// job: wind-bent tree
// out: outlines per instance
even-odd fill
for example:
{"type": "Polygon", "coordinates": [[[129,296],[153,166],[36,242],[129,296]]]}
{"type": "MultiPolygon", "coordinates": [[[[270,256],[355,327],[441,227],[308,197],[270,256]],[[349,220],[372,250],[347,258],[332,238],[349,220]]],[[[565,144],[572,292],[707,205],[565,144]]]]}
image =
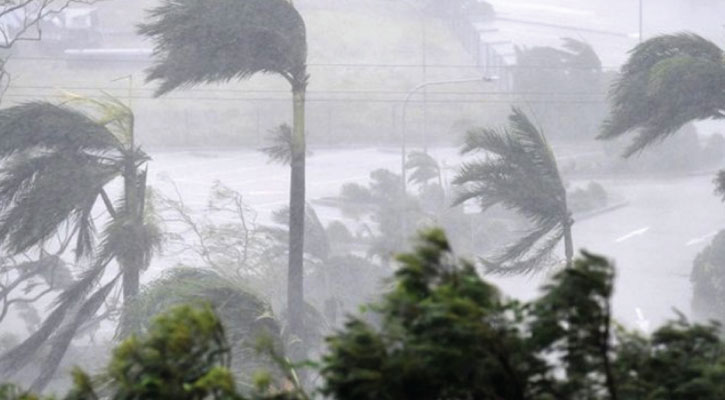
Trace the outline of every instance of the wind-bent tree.
{"type": "Polygon", "coordinates": [[[204,0],[165,0],[162,5],[150,11],[150,22],[141,25],[140,32],[154,40],[157,63],[149,70],[148,81],[162,81],[156,95],[162,95],[178,88],[197,84],[246,79],[258,73],[272,73],[284,77],[291,85],[293,97],[293,123],[291,164],[288,279],[288,313],[291,332],[296,334],[302,331],[304,222],[305,208],[305,96],[308,79],[306,61],[307,57],[306,28],[302,17],[289,0],[218,0],[211,2],[204,0]]]}
{"type": "Polygon", "coordinates": [[[32,387],[40,390],[49,382],[78,329],[96,314],[117,283],[122,281],[124,301],[128,301],[139,292],[139,274],[147,267],[160,235],[146,208],[146,171],[143,167],[150,158],[134,144],[133,135],[134,118],[130,109],[115,99],[99,100],[72,98],[67,104],[59,105],[43,102],[35,102],[0,110],[0,157],[4,162],[0,182],[0,241],[4,250],[11,255],[46,246],[68,247],[71,241],[78,260],[88,261],[90,267],[58,297],[53,310],[37,331],[21,344],[0,356],[0,375],[12,374],[27,364],[46,342],[52,346],[32,387]],[[107,212],[108,220],[97,245],[93,209],[101,201],[107,212]],[[123,179],[123,192],[114,205],[104,188],[116,178],[123,179]],[[120,271],[96,290],[109,265],[115,259],[120,271]],[[62,243],[53,243],[54,235],[61,230],[71,232],[62,243]]]}
{"type": "Polygon", "coordinates": [[[629,59],[622,68],[620,77],[611,90],[611,112],[598,139],[613,139],[630,132],[638,133],[624,154],[628,157],[641,151],[645,148],[674,134],[688,122],[712,118],[721,119],[725,117],[725,67],[723,50],[713,43],[690,32],[659,36],[646,41],[634,48],[629,59]]]}
{"type": "Polygon", "coordinates": [[[538,123],[549,135],[549,139],[590,140],[598,129],[606,115],[606,105],[591,99],[605,95],[609,86],[608,73],[603,70],[600,58],[591,46],[585,42],[564,37],[560,47],[517,47],[515,52],[516,58],[516,66],[512,71],[513,92],[520,93],[514,103],[528,107],[537,117],[538,123]],[[544,95],[548,100],[542,102],[544,95]]]}
{"type": "Polygon", "coordinates": [[[533,226],[530,232],[518,241],[490,259],[483,261],[490,270],[505,273],[517,273],[530,272],[549,259],[555,246],[564,238],[567,267],[572,265],[573,249],[571,229],[573,220],[567,206],[566,191],[553,153],[542,132],[536,128],[521,110],[514,108],[509,120],[509,129],[485,129],[473,130],[468,133],[462,153],[485,153],[487,158],[465,163],[453,183],[461,186],[455,203],[459,204],[472,199],[477,200],[484,211],[497,203],[518,212],[529,220],[533,226]]]}

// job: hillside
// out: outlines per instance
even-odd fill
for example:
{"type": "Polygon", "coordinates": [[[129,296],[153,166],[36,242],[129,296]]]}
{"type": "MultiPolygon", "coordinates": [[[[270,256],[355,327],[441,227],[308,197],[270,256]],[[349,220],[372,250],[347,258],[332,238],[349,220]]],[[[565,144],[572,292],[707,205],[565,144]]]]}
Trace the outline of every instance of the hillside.
{"type": "MultiPolygon", "coordinates": [[[[309,89],[308,124],[311,145],[344,144],[350,141],[376,143],[397,141],[400,113],[398,109],[407,90],[423,81],[468,78],[482,75],[482,71],[472,67],[472,59],[442,21],[432,18],[422,18],[406,3],[388,0],[352,0],[348,1],[298,0],[297,5],[307,22],[311,81],[309,89]]],[[[152,98],[153,86],[143,84],[143,72],[149,62],[117,58],[68,62],[61,53],[39,52],[32,42],[20,49],[8,65],[14,81],[5,98],[6,104],[37,99],[57,99],[62,88],[88,95],[97,95],[101,89],[122,97],[129,96],[129,82],[134,108],[138,115],[138,130],[143,142],[151,146],[198,146],[259,145],[267,130],[290,120],[289,93],[285,82],[273,76],[258,76],[248,82],[202,87],[176,92],[161,99],[152,98]]],[[[429,91],[427,113],[436,116],[437,124],[428,123],[427,134],[441,138],[452,136],[451,127],[465,125],[482,116],[480,97],[475,91],[492,90],[481,85],[466,84],[429,91]]],[[[135,34],[135,26],[142,20],[145,8],[152,7],[148,1],[130,0],[107,0],[97,4],[105,48],[151,48],[150,44],[135,34]]],[[[410,105],[408,122],[413,140],[422,136],[422,108],[419,104],[421,97],[410,105]]],[[[486,111],[503,105],[492,101],[486,111]]]]}

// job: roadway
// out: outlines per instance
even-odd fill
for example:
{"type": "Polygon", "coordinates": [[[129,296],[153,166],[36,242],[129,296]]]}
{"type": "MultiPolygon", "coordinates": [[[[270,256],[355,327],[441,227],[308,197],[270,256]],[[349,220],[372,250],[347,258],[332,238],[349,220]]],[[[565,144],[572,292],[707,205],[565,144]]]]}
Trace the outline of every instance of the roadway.
{"type": "MultiPolygon", "coordinates": [[[[618,271],[614,308],[617,319],[628,324],[635,324],[642,318],[654,325],[674,316],[673,308],[689,313],[691,290],[689,275],[694,257],[725,224],[725,207],[713,193],[712,176],[708,174],[676,178],[646,179],[596,179],[611,193],[621,196],[629,202],[629,206],[575,223],[573,232],[576,247],[603,254],[617,261],[618,271]]],[[[266,163],[265,155],[254,151],[198,151],[150,152],[154,159],[150,165],[150,183],[167,195],[172,190],[167,177],[175,182],[188,205],[200,210],[205,206],[212,183],[219,180],[243,194],[247,203],[259,213],[259,223],[267,222],[271,212],[286,204],[288,193],[288,167],[266,163]]],[[[341,185],[348,182],[366,183],[370,172],[377,168],[387,168],[396,171],[400,166],[397,152],[372,149],[351,150],[314,150],[308,159],[308,200],[337,195],[341,185]]],[[[546,277],[546,272],[535,275],[520,277],[491,277],[506,293],[521,299],[533,298],[546,277]]],[[[438,160],[453,166],[460,161],[454,149],[440,149],[433,152],[438,160]]],[[[319,208],[322,219],[336,218],[337,214],[333,209],[319,208]]]]}

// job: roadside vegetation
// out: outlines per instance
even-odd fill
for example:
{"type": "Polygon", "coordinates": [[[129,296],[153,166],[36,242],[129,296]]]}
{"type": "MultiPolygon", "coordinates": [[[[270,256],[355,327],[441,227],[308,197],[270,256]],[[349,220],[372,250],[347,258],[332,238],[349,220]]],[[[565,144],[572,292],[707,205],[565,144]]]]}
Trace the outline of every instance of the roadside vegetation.
{"type": "MultiPolygon", "coordinates": [[[[21,331],[0,334],[0,382],[23,382],[0,385],[0,400],[41,399],[52,392],[65,399],[337,399],[341,400],[420,399],[723,399],[725,371],[725,231],[707,236],[713,240],[695,259],[691,273],[693,322],[677,310],[673,320],[647,333],[617,323],[613,303],[616,273],[612,259],[577,250],[576,220],[601,215],[626,203],[600,176],[700,172],[722,167],[725,140],[717,133],[702,141],[692,122],[725,118],[725,53],[712,42],[688,33],[658,36],[637,45],[619,74],[606,73],[595,50],[585,42],[565,38],[561,47],[516,48],[512,83],[518,93],[601,94],[612,81],[609,106],[594,102],[555,107],[518,97],[501,124],[462,120],[456,129],[459,157],[453,166],[437,158],[426,148],[400,154],[400,170],[374,169],[366,182],[342,183],[337,196],[316,200],[307,197],[308,87],[310,81],[307,24],[294,2],[284,0],[164,0],[151,9],[137,30],[153,44],[153,64],[146,72],[147,83],[158,85],[154,96],[163,97],[199,85],[233,85],[267,74],[285,84],[286,105],[261,152],[289,169],[288,201],[277,204],[266,220],[246,201],[245,192],[215,181],[203,206],[185,199],[177,183],[166,180],[173,193],[161,193],[148,184],[154,156],[139,144],[132,92],[126,100],[105,93],[88,97],[66,92],[60,101],[37,100],[0,107],[0,322],[22,321],[21,331]],[[547,279],[535,298],[525,301],[509,297],[486,279],[538,275],[547,279]],[[561,157],[553,141],[580,145],[597,137],[605,150],[593,157],[561,157]],[[67,373],[77,354],[96,356],[95,361],[67,373]],[[162,274],[147,277],[154,262],[164,266],[162,274]]],[[[458,0],[447,8],[437,1],[416,1],[414,11],[452,21],[464,21],[468,12],[491,17],[494,9],[484,2],[458,0]]],[[[58,13],[75,1],[27,0],[39,12],[58,13]]],[[[725,199],[725,169],[714,175],[714,194],[725,199]]],[[[6,75],[0,63],[0,92],[6,75]]],[[[8,49],[27,32],[7,41],[8,49]]],[[[41,29],[31,18],[26,28],[41,29]]]]}

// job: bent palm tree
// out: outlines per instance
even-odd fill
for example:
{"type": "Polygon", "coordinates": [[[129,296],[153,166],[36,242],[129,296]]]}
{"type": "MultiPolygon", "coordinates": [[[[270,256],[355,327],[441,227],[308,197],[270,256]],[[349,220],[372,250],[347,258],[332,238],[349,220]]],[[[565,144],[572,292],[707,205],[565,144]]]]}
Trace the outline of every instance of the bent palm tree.
{"type": "Polygon", "coordinates": [[[611,112],[598,139],[613,139],[632,131],[639,131],[625,153],[625,158],[632,155],[678,131],[682,126],[691,121],[714,118],[721,119],[725,117],[725,72],[724,53],[717,45],[695,34],[682,33],[660,36],[646,41],[634,48],[627,63],[622,67],[621,76],[610,92],[611,112]]]}
{"type": "Polygon", "coordinates": [[[521,110],[514,108],[509,120],[510,128],[501,130],[485,129],[469,131],[462,153],[487,152],[487,158],[464,164],[454,181],[461,189],[455,202],[459,204],[471,199],[477,200],[484,211],[497,203],[519,212],[533,224],[534,228],[520,240],[489,260],[482,260],[491,271],[506,273],[519,273],[532,271],[551,256],[552,251],[563,237],[565,244],[566,266],[571,266],[573,251],[571,228],[573,220],[567,206],[566,193],[553,153],[542,132],[535,127],[521,110]]]}
{"type": "Polygon", "coordinates": [[[50,341],[52,348],[33,387],[39,390],[46,385],[60,362],[77,330],[99,310],[117,282],[122,281],[124,300],[128,301],[139,292],[139,273],[148,266],[154,246],[158,243],[159,233],[146,211],[146,171],[140,169],[149,158],[133,144],[133,115],[130,109],[115,99],[103,101],[75,98],[69,102],[78,108],[41,102],[29,103],[0,111],[0,156],[5,162],[0,179],[0,242],[6,251],[12,254],[43,246],[48,242],[63,249],[73,240],[76,258],[90,260],[90,267],[58,297],[54,309],[42,324],[41,328],[22,343],[0,357],[0,374],[14,373],[28,363],[43,343],[50,341]],[[98,245],[94,244],[96,235],[92,210],[101,199],[110,217],[98,245]],[[122,197],[114,205],[104,189],[117,176],[124,181],[122,197]],[[95,292],[91,293],[113,259],[117,261],[120,272],[95,292]],[[51,243],[55,232],[66,229],[71,232],[64,243],[51,243]]]}
{"type": "Polygon", "coordinates": [[[271,73],[281,75],[291,84],[293,97],[293,123],[290,195],[290,226],[288,272],[288,312],[291,331],[297,333],[302,331],[304,224],[305,204],[305,96],[308,78],[306,64],[307,55],[305,23],[289,0],[218,0],[211,2],[204,0],[165,0],[163,4],[150,12],[151,22],[141,25],[139,32],[155,40],[155,54],[159,59],[149,72],[148,81],[162,81],[156,95],[162,95],[180,87],[203,83],[224,82],[234,79],[246,79],[257,73],[271,73]]]}

